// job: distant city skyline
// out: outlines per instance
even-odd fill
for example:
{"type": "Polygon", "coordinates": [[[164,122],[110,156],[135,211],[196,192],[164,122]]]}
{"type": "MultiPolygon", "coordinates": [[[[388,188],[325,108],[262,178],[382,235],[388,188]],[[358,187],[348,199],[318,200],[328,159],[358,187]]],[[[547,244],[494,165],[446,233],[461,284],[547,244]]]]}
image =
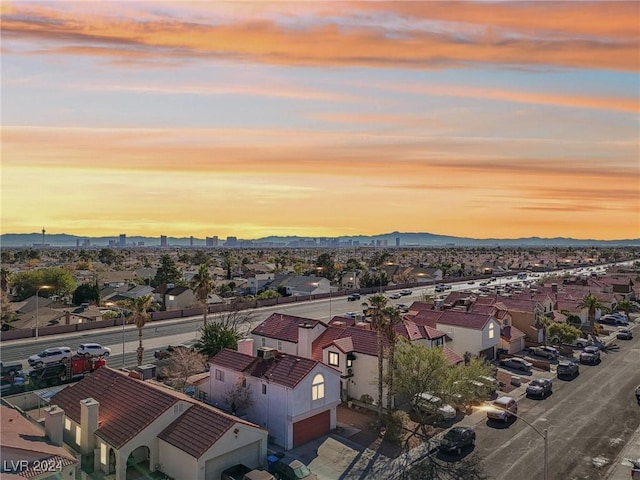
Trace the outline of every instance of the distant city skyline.
{"type": "Polygon", "coordinates": [[[268,236],[338,237],[400,231],[478,238],[564,237],[603,240],[640,238],[640,85],[640,5],[636,2],[73,2],[2,1],[2,188],[1,233],[57,232],[92,237],[127,235],[256,239],[268,236]]]}

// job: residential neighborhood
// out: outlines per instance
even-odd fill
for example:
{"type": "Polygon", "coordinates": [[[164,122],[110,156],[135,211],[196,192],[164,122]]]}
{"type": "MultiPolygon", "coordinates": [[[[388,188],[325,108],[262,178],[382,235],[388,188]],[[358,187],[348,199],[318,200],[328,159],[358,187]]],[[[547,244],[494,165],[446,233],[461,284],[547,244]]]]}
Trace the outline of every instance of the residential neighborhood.
{"type": "MultiPolygon", "coordinates": [[[[463,454],[443,460],[436,455],[443,437],[451,428],[471,428],[484,415],[477,405],[489,405],[501,394],[529,398],[530,386],[559,373],[561,362],[583,363],[580,349],[569,344],[583,337],[606,354],[626,347],[618,330],[629,329],[631,341],[640,313],[640,263],[633,259],[602,265],[594,259],[543,271],[527,266],[488,268],[485,257],[460,271],[429,266],[419,271],[428,281],[407,275],[400,258],[428,258],[430,251],[386,252],[384,272],[352,257],[344,273],[334,268],[343,252],[296,252],[316,255],[296,272],[281,273],[275,264],[242,263],[254,269],[236,276],[210,266],[199,270],[185,262],[187,253],[158,251],[155,265],[140,272],[102,269],[65,270],[76,286],[74,291],[38,286],[36,293],[21,300],[30,287],[21,280],[21,272],[46,271],[55,263],[49,251],[40,251],[39,266],[22,265],[3,252],[5,282],[3,292],[3,405],[2,440],[3,457],[18,449],[5,422],[13,418],[37,432],[26,448],[34,451],[29,464],[14,464],[8,475],[18,475],[27,470],[37,478],[50,478],[35,467],[53,458],[73,478],[110,478],[218,479],[226,470],[241,463],[249,469],[277,472],[276,462],[300,460],[319,478],[372,478],[376,475],[400,475],[407,468],[415,474],[425,465],[413,459],[425,454],[442,468],[481,468],[463,454]],[[43,366],[6,374],[12,361],[20,363],[19,345],[36,341],[38,345],[74,344],[75,335],[88,336],[105,346],[99,355],[103,362],[87,370],[76,369],[76,358],[41,362],[43,366]],[[349,467],[323,459],[330,445],[352,461],[349,467]],[[360,450],[385,452],[369,467],[358,462],[360,450]],[[410,374],[423,368],[442,368],[441,380],[410,374]],[[203,295],[197,281],[204,271],[212,278],[209,290],[203,295]],[[335,266],[329,276],[321,276],[328,256],[335,266]],[[174,270],[174,276],[161,283],[157,271],[174,270]],[[230,343],[210,339],[226,333],[232,334],[230,343]],[[37,442],[54,445],[61,450],[42,449],[37,442]],[[135,310],[139,301],[145,301],[149,311],[135,310]],[[133,345],[144,347],[137,363],[133,345]],[[176,340],[192,334],[192,344],[176,340]],[[116,350],[120,334],[123,348],[116,350]]],[[[379,259],[380,252],[361,252],[379,259]]]]}

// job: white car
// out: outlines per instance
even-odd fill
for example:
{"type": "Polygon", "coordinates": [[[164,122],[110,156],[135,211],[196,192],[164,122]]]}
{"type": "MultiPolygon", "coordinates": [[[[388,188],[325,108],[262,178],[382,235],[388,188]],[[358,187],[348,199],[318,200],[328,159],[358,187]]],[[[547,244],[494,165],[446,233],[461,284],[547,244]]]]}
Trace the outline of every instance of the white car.
{"type": "Polygon", "coordinates": [[[424,392],[419,395],[418,408],[426,413],[430,413],[435,410],[440,417],[445,421],[453,419],[456,417],[457,413],[453,406],[443,403],[441,399],[429,393],[424,392]]]}
{"type": "Polygon", "coordinates": [[[49,364],[61,362],[69,362],[73,354],[69,347],[55,347],[46,349],[38,354],[30,356],[28,359],[29,366],[38,367],[49,364]]]}
{"type": "Polygon", "coordinates": [[[83,343],[78,346],[77,350],[77,354],[81,356],[102,356],[107,357],[111,354],[111,349],[96,343],[83,343]]]}

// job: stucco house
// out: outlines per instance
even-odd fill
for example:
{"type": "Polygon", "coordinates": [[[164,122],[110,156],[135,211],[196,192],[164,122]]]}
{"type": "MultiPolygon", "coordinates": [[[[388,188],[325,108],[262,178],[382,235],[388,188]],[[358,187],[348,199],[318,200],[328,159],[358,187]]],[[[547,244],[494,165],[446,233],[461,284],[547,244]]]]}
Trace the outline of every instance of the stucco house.
{"type": "Polygon", "coordinates": [[[57,432],[52,429],[56,422],[56,417],[62,414],[61,410],[55,408],[46,408],[44,413],[45,419],[44,429],[18,410],[4,405],[0,405],[0,428],[2,432],[0,439],[0,457],[3,463],[1,473],[2,480],[23,480],[27,478],[33,480],[51,480],[58,479],[73,480],[80,477],[80,462],[79,453],[63,445],[61,429],[57,432]],[[47,468],[38,468],[45,465],[47,468]]]}
{"type": "Polygon", "coordinates": [[[329,432],[336,428],[336,408],[340,401],[340,372],[318,361],[290,354],[286,354],[267,347],[258,347],[257,356],[252,355],[253,349],[252,340],[239,344],[240,351],[225,349],[209,360],[210,370],[209,382],[199,382],[199,389],[208,388],[208,402],[242,415],[267,429],[272,442],[288,450],[329,432]]]}
{"type": "Polygon", "coordinates": [[[59,431],[65,443],[81,453],[83,464],[91,464],[107,478],[125,480],[128,471],[161,472],[177,480],[217,480],[224,469],[239,462],[255,468],[266,464],[267,431],[256,425],[223,412],[162,385],[132,377],[126,373],[105,367],[97,370],[79,382],[69,386],[54,395],[50,402],[64,412],[56,418],[55,431],[59,431]]]}
{"type": "MultiPolygon", "coordinates": [[[[175,286],[171,284],[167,286],[167,289],[165,294],[166,310],[178,310],[196,305],[198,301],[194,293],[190,288],[181,286],[175,286]]],[[[162,302],[162,291],[159,287],[153,291],[154,298],[160,305],[162,302]]]]}

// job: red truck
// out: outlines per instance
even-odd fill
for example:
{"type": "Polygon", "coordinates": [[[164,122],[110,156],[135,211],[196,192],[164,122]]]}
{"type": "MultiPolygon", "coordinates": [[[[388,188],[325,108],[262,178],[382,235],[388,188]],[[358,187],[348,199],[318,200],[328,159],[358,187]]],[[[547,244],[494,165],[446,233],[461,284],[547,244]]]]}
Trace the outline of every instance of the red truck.
{"type": "Polygon", "coordinates": [[[28,372],[28,383],[31,388],[41,388],[46,386],[77,381],[97,369],[106,365],[106,360],[101,357],[85,357],[76,355],[72,357],[70,362],[60,362],[33,369],[28,372]]]}

